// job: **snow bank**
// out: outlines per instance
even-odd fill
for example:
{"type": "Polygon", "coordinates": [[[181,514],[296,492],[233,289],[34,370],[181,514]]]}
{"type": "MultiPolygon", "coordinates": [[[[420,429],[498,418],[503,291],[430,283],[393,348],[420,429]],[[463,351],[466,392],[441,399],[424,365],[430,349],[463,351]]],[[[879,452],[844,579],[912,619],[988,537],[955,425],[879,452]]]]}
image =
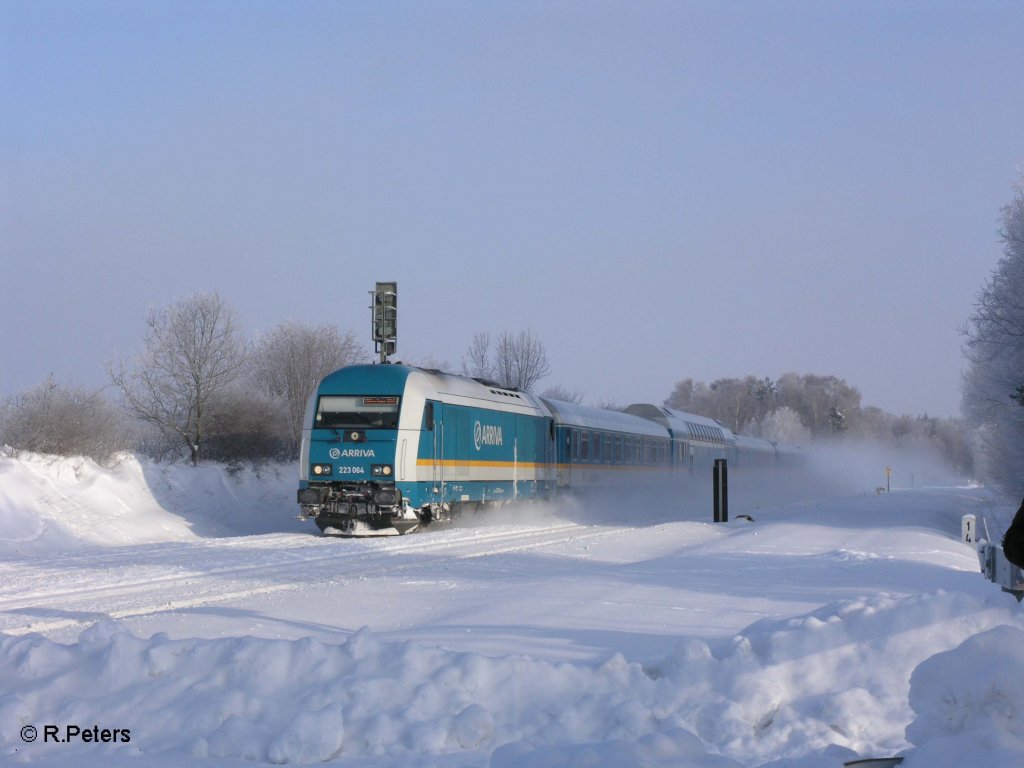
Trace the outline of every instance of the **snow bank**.
{"type": "Polygon", "coordinates": [[[854,757],[892,754],[909,746],[901,726],[918,713],[905,735],[914,746],[905,765],[969,765],[934,760],[952,751],[987,750],[995,766],[1018,765],[1024,758],[1019,681],[1024,673],[1024,620],[1003,599],[987,604],[962,594],[938,593],[898,599],[885,596],[837,603],[796,619],[757,622],[717,650],[697,639],[682,639],[674,655],[648,665],[627,662],[617,654],[600,665],[545,661],[523,656],[490,657],[407,642],[385,642],[365,628],[336,645],[308,638],[290,641],[245,637],[209,640],[136,637],[114,621],[96,624],[67,646],[36,636],[0,636],[0,735],[10,758],[83,761],[82,744],[20,743],[20,728],[53,724],[129,730],[130,742],[99,745],[86,756],[103,763],[144,755],[157,761],[186,756],[193,761],[299,764],[329,761],[339,766],[449,766],[582,766],[608,768],[625,765],[724,768],[742,765],[837,766],[854,757]]]}
{"type": "Polygon", "coordinates": [[[62,551],[101,545],[123,545],[194,539],[198,536],[246,535],[285,530],[304,530],[303,525],[291,520],[297,510],[294,498],[297,481],[294,465],[270,465],[258,471],[250,468],[232,472],[213,462],[196,467],[180,464],[162,464],[124,454],[112,469],[102,468],[90,459],[21,454],[16,458],[0,452],[0,556],[62,551]]]}
{"type": "Polygon", "coordinates": [[[908,768],[927,766],[931,768],[959,768],[965,765],[1023,765],[1024,760],[1024,633],[1017,627],[999,626],[970,637],[953,650],[936,654],[919,665],[912,674],[909,702],[917,716],[906,729],[907,738],[920,748],[910,753],[904,764],[908,768]]]}

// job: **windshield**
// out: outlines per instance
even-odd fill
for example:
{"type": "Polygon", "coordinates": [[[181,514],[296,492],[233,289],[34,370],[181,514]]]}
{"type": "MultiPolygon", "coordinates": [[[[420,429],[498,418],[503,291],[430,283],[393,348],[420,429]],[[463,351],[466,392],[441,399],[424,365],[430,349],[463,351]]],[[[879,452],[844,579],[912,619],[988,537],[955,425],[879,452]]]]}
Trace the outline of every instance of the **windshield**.
{"type": "Polygon", "coordinates": [[[319,397],[315,418],[314,428],[338,428],[343,429],[356,428],[396,429],[398,424],[399,404],[400,398],[396,396],[324,396],[319,397]]]}

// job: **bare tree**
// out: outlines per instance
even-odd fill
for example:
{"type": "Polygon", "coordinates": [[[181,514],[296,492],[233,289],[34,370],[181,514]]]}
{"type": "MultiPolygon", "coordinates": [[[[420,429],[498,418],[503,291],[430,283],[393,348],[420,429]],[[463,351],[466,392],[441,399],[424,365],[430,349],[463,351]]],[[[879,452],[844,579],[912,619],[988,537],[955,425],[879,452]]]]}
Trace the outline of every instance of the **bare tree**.
{"type": "Polygon", "coordinates": [[[214,398],[229,388],[242,374],[246,359],[244,343],[237,332],[233,309],[215,292],[193,295],[163,310],[149,312],[143,350],[130,365],[123,362],[110,365],[111,380],[121,391],[130,409],[138,418],[155,426],[170,438],[175,437],[188,448],[192,464],[198,464],[210,417],[210,406],[214,398]]]}
{"type": "Polygon", "coordinates": [[[343,334],[334,326],[313,327],[291,322],[283,322],[258,341],[253,356],[253,366],[256,382],[265,393],[278,400],[290,426],[291,450],[296,451],[300,443],[304,413],[308,399],[322,378],[331,372],[346,365],[367,360],[368,354],[351,331],[343,334]]]}
{"type": "Polygon", "coordinates": [[[478,333],[474,335],[473,340],[462,361],[462,368],[464,375],[474,378],[494,378],[493,366],[490,357],[490,335],[486,333],[478,333]]]}
{"type": "Polygon", "coordinates": [[[533,331],[522,331],[515,335],[505,331],[499,336],[492,359],[490,337],[487,333],[475,333],[472,343],[462,361],[463,374],[476,378],[492,379],[502,386],[529,391],[551,371],[544,346],[533,331]]]}
{"type": "Polygon", "coordinates": [[[514,336],[508,332],[503,332],[498,340],[495,352],[494,374],[498,382],[507,387],[515,388],[525,391],[530,391],[538,381],[548,375],[550,368],[543,343],[539,339],[533,331],[522,331],[514,336]]]}

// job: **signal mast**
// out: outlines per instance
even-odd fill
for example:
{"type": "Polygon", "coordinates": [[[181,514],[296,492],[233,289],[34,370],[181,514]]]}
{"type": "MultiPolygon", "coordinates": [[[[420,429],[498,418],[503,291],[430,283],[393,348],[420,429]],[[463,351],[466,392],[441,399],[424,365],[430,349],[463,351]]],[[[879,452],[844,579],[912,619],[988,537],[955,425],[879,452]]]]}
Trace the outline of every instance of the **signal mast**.
{"type": "Polygon", "coordinates": [[[380,355],[379,364],[388,364],[390,356],[395,354],[397,346],[397,282],[377,282],[375,290],[371,292],[372,302],[370,307],[372,319],[372,337],[375,344],[375,351],[380,355]]]}

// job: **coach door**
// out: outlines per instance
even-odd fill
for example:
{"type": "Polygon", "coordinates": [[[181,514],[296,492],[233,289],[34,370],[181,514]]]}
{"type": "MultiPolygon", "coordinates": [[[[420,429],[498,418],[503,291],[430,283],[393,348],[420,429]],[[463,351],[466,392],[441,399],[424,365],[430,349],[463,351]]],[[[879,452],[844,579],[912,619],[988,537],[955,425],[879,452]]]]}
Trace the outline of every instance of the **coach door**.
{"type": "MultiPolygon", "coordinates": [[[[553,419],[545,419],[543,440],[544,446],[545,465],[542,471],[542,482],[548,491],[553,491],[557,486],[557,468],[558,462],[555,424],[553,419]]],[[[565,449],[566,455],[568,458],[570,448],[569,439],[569,432],[567,429],[565,435],[566,440],[565,449]]]]}
{"type": "Polygon", "coordinates": [[[430,400],[433,404],[434,423],[432,453],[432,479],[437,501],[449,502],[459,499],[464,492],[469,471],[468,442],[471,438],[470,415],[467,408],[430,400]]]}
{"type": "Polygon", "coordinates": [[[423,458],[429,459],[430,469],[430,478],[433,503],[445,501],[445,484],[443,456],[444,452],[444,419],[443,404],[437,401],[429,400],[425,403],[423,429],[425,439],[421,442],[423,458]]]}

